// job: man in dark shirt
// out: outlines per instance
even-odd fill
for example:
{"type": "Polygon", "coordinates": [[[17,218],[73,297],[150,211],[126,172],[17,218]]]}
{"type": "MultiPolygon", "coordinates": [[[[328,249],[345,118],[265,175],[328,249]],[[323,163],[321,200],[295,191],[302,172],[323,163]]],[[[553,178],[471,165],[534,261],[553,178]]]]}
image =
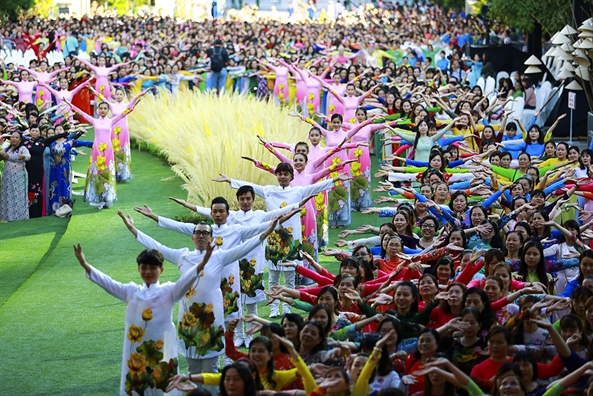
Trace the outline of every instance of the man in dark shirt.
{"type": "Polygon", "coordinates": [[[227,71],[226,66],[229,60],[229,56],[227,50],[222,47],[222,42],[219,38],[214,42],[214,46],[207,50],[207,54],[210,59],[210,64],[211,74],[207,81],[207,90],[214,90],[216,89],[219,94],[223,91],[226,84],[227,76],[227,71]]]}

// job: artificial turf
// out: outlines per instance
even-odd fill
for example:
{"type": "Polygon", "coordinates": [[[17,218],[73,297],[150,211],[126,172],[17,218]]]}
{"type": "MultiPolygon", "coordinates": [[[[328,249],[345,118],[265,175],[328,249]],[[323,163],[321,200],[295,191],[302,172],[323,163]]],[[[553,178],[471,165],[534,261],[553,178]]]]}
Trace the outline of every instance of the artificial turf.
{"type": "MultiPolygon", "coordinates": [[[[133,212],[133,206],[148,204],[158,216],[173,217],[188,212],[167,198],[171,196],[186,198],[181,179],[174,175],[167,163],[145,151],[133,150],[134,179],[118,187],[118,200],[113,208],[100,210],[89,206],[77,195],[73,216],[69,219],[47,217],[11,223],[0,224],[0,348],[0,395],[112,395],[117,393],[121,370],[122,343],[124,332],[125,305],[86,279],[84,272],[73,255],[73,244],[81,242],[87,261],[116,280],[123,282],[140,281],[134,257],[143,249],[124,226],[116,211],[131,213],[137,227],[166,245],[173,247],[185,247],[191,244],[189,238],[170,231],[159,229],[153,221],[133,212]]],[[[377,217],[353,213],[353,227],[363,224],[381,224],[377,217]]],[[[179,276],[178,268],[167,262],[161,281],[175,281],[179,276]]],[[[75,171],[86,173],[88,157],[79,156],[72,166],[75,171]]],[[[337,271],[337,262],[332,258],[320,256],[321,262],[331,271],[337,271]]],[[[259,308],[260,317],[269,316],[269,308],[262,302],[259,308]]],[[[74,191],[82,191],[84,183],[83,179],[73,186],[74,191]]],[[[331,229],[330,241],[335,241],[338,230],[331,229]]],[[[185,361],[180,359],[181,371],[186,372],[185,361]]],[[[92,134],[86,134],[85,139],[92,139],[92,134]]],[[[177,308],[172,313],[176,322],[177,308]]]]}

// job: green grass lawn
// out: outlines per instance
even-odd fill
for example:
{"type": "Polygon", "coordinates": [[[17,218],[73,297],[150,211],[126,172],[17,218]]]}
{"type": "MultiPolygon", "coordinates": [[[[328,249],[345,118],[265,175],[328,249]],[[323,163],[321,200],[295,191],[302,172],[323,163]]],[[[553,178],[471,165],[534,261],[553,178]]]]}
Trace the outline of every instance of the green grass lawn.
{"type": "MultiPolygon", "coordinates": [[[[171,217],[187,213],[183,208],[166,198],[170,196],[185,197],[181,180],[175,176],[166,163],[148,153],[135,150],[133,154],[133,167],[135,178],[129,183],[118,186],[118,202],[110,209],[99,210],[90,206],[77,195],[72,219],[48,217],[0,225],[0,343],[2,352],[0,364],[0,395],[114,395],[119,386],[124,326],[125,305],[86,279],[84,272],[73,255],[72,245],[82,243],[88,262],[121,282],[140,281],[135,258],[142,249],[125,227],[115,212],[133,213],[133,206],[147,204],[159,215],[171,217]]],[[[138,214],[133,214],[137,227],[168,246],[183,247],[192,244],[187,237],[158,228],[154,222],[138,214]]],[[[382,223],[377,217],[353,213],[353,225],[382,223]]],[[[168,262],[161,281],[175,281],[179,276],[178,269],[168,262]]],[[[79,156],[73,164],[74,170],[85,174],[88,158],[79,156]]],[[[322,263],[335,272],[338,266],[334,259],[322,257],[322,263]]],[[[260,316],[267,317],[270,309],[261,303],[260,316]]],[[[83,191],[84,179],[73,186],[74,191],[83,191]]],[[[331,241],[335,241],[338,230],[330,230],[331,241]]],[[[185,362],[180,358],[181,370],[186,371],[185,362]]]]}

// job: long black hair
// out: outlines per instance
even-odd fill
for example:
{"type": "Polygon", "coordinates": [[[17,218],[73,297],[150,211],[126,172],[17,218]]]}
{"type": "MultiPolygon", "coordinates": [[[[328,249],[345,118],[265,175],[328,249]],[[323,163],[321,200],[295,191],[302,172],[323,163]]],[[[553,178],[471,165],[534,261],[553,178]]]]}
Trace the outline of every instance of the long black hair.
{"type": "Polygon", "coordinates": [[[548,288],[548,280],[547,273],[545,267],[545,260],[542,246],[540,242],[534,239],[529,239],[523,246],[520,253],[520,260],[519,269],[517,274],[522,276],[526,280],[528,275],[529,270],[525,261],[525,255],[528,250],[533,247],[537,249],[539,253],[540,257],[536,269],[536,273],[538,277],[539,282],[543,283],[548,288]]]}
{"type": "Polygon", "coordinates": [[[411,290],[412,296],[414,300],[413,301],[410,307],[409,314],[414,314],[418,312],[418,298],[419,294],[417,286],[412,282],[410,281],[405,280],[398,283],[394,291],[394,300],[398,289],[402,287],[409,287],[411,290]]]}
{"type": "MultiPolygon", "coordinates": [[[[325,311],[328,317],[328,322],[326,326],[323,330],[323,335],[324,337],[328,335],[331,330],[332,326],[332,314],[327,306],[323,304],[318,304],[313,307],[309,313],[308,318],[308,322],[304,324],[306,325],[309,323],[311,323],[312,319],[315,315],[317,312],[322,310],[325,311]]],[[[320,324],[318,325],[322,325],[318,322],[314,322],[320,324]]]]}
{"type": "Polygon", "coordinates": [[[474,287],[467,289],[463,295],[462,304],[465,309],[466,305],[467,296],[471,294],[477,294],[480,298],[484,307],[481,313],[480,312],[482,326],[480,331],[488,331],[492,325],[497,324],[497,318],[495,313],[491,306],[491,304],[484,290],[478,287],[474,287]]]}
{"type": "Polygon", "coordinates": [[[222,370],[220,382],[220,396],[229,396],[224,386],[225,378],[229,370],[233,369],[237,370],[238,373],[244,383],[244,396],[257,396],[258,391],[257,388],[256,383],[249,370],[245,365],[239,363],[235,363],[224,367],[222,370]]]}
{"type": "MultiPolygon", "coordinates": [[[[271,341],[267,337],[263,336],[259,336],[254,338],[251,342],[249,346],[249,351],[251,351],[252,347],[258,343],[263,345],[271,356],[273,352],[273,347],[271,341]]],[[[270,358],[266,365],[267,374],[266,372],[267,381],[275,388],[276,382],[274,379],[274,359],[270,358]]]]}

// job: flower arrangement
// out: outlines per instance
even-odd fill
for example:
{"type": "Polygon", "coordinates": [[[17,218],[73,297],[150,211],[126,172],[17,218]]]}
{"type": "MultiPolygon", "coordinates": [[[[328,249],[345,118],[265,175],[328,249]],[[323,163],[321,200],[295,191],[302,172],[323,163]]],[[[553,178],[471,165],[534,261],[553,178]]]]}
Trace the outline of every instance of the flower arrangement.
{"type": "Polygon", "coordinates": [[[152,308],[147,308],[142,313],[142,320],[145,322],[144,327],[133,324],[129,327],[127,337],[131,343],[132,352],[127,361],[128,372],[125,378],[125,392],[131,396],[133,391],[140,395],[144,395],[147,389],[159,389],[165,392],[170,379],[177,374],[178,368],[178,362],[177,358],[169,359],[169,361],[162,361],[164,355],[162,351],[164,344],[163,340],[143,340],[146,329],[153,317],[152,308]],[[137,348],[134,346],[140,344],[137,348]]]}
{"type": "Polygon", "coordinates": [[[256,290],[264,290],[262,275],[261,273],[256,273],[256,265],[257,263],[255,258],[250,259],[252,260],[243,259],[239,261],[240,270],[240,274],[241,292],[249,297],[256,297],[256,290]]]}
{"type": "Polygon", "coordinates": [[[265,258],[271,261],[275,266],[279,262],[301,259],[299,251],[301,248],[301,243],[299,240],[295,240],[292,234],[293,230],[292,227],[285,228],[281,226],[279,229],[273,232],[268,236],[265,251],[265,258]]]}

